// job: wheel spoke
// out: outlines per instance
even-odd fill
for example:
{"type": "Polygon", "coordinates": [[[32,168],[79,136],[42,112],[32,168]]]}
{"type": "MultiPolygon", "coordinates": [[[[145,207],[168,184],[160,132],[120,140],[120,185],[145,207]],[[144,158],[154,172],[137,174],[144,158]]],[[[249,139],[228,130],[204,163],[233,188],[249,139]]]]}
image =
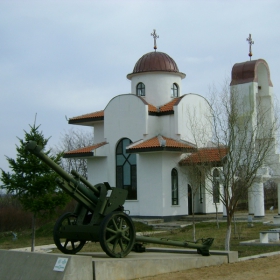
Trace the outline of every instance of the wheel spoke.
{"type": "Polygon", "coordinates": [[[129,242],[130,240],[131,239],[126,236],[122,236],[122,238],[129,242]]]}
{"type": "Polygon", "coordinates": [[[75,254],[80,251],[83,247],[86,241],[84,240],[72,239],[65,237],[67,238],[61,238],[60,235],[63,230],[65,226],[75,225],[76,223],[76,218],[75,214],[71,213],[67,213],[65,214],[59,218],[55,225],[54,230],[54,236],[53,234],[55,244],[60,251],[66,254],[75,254]]]}
{"type": "Polygon", "coordinates": [[[111,257],[119,258],[124,257],[130,252],[134,244],[135,240],[135,230],[134,225],[130,217],[123,212],[119,211],[120,212],[113,212],[107,215],[104,219],[101,225],[100,230],[100,244],[102,248],[107,255],[111,257]]]}
{"type": "Polygon", "coordinates": [[[119,239],[119,241],[118,242],[122,252],[123,251],[124,251],[122,240],[123,239],[119,239]]]}
{"type": "Polygon", "coordinates": [[[107,231],[111,233],[116,234],[117,232],[110,228],[106,228],[106,232],[107,231]]]}
{"type": "Polygon", "coordinates": [[[117,235],[114,235],[112,236],[108,239],[105,241],[108,243],[115,239],[116,239],[117,235]]]}
{"type": "Polygon", "coordinates": [[[125,233],[131,229],[129,228],[131,227],[127,226],[123,229],[122,228],[122,232],[125,233]]]}
{"type": "Polygon", "coordinates": [[[67,238],[64,245],[64,248],[66,248],[69,241],[67,238]]]}
{"type": "Polygon", "coordinates": [[[113,245],[113,247],[112,251],[115,252],[116,250],[116,248],[118,243],[118,239],[116,239],[113,245]]]}
{"type": "Polygon", "coordinates": [[[113,217],[112,222],[116,230],[118,230],[118,227],[116,223],[114,218],[113,217]]]}

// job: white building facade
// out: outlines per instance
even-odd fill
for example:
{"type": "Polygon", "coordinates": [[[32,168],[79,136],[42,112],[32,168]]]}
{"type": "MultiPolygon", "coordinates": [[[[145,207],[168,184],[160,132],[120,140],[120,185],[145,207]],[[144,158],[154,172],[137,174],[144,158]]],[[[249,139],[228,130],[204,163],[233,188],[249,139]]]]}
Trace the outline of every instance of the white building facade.
{"type": "MultiPolygon", "coordinates": [[[[69,124],[90,126],[94,128],[94,145],[65,153],[65,157],[88,159],[88,180],[93,184],[107,182],[113,187],[128,189],[128,196],[124,206],[133,217],[175,219],[181,216],[197,213],[214,213],[217,205],[218,212],[224,212],[223,206],[215,193],[206,192],[206,185],[213,184],[204,177],[194,185],[190,168],[181,164],[182,160],[202,149],[211,156],[213,176],[217,176],[221,167],[221,154],[215,154],[215,149],[207,146],[212,137],[212,128],[209,124],[210,106],[205,98],[197,94],[183,94],[181,81],[185,78],[185,74],[180,72],[174,60],[167,54],[155,51],[143,55],[136,63],[132,73],[128,74],[127,78],[131,81],[131,93],[116,96],[109,101],[104,110],[76,117],[70,119],[69,124]],[[197,123],[203,128],[204,138],[200,140],[194,139],[193,127],[191,121],[194,114],[197,123]]],[[[219,192],[223,190],[219,183],[216,187],[219,192]]],[[[238,82],[232,82],[232,86],[239,86],[238,82]]],[[[261,216],[263,212],[257,214],[261,216]]]]}

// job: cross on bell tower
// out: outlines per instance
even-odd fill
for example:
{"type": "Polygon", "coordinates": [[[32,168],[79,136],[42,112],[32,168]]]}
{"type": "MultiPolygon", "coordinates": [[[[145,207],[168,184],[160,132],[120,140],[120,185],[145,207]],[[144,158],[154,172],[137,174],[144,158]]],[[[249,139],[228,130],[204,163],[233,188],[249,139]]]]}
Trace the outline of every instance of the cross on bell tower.
{"type": "Polygon", "coordinates": [[[156,30],[154,29],[152,34],[151,32],[151,36],[153,36],[154,40],[154,48],[156,52],[157,47],[156,43],[156,39],[160,37],[156,34],[156,30]]]}
{"type": "Polygon", "coordinates": [[[248,41],[249,45],[249,54],[248,54],[250,58],[250,62],[251,60],[252,55],[252,51],[251,47],[253,43],[254,45],[254,41],[252,41],[252,38],[250,33],[249,36],[246,40],[248,41]]]}

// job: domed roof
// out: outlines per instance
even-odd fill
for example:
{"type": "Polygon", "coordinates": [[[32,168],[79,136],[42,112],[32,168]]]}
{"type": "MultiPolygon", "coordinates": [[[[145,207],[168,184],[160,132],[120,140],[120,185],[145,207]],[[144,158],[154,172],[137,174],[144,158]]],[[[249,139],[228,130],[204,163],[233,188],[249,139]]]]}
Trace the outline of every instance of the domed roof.
{"type": "Polygon", "coordinates": [[[133,74],[136,73],[149,72],[154,71],[175,72],[179,72],[179,70],[176,63],[170,56],[165,53],[161,52],[151,52],[142,56],[137,62],[133,70],[133,74]]]}

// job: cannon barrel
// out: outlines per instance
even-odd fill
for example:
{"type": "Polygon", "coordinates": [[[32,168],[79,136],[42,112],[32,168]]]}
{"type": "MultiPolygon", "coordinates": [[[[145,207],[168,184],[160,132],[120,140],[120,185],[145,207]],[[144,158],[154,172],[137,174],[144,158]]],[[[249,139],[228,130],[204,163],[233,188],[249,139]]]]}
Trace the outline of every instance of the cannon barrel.
{"type": "Polygon", "coordinates": [[[100,195],[100,191],[95,187],[90,184],[86,179],[77,172],[75,170],[71,170],[71,174],[75,176],[74,177],[78,179],[79,180],[90,189],[98,196],[100,195]]]}
{"type": "Polygon", "coordinates": [[[59,175],[68,183],[64,185],[62,181],[58,180],[59,185],[70,195],[75,199],[91,210],[93,210],[98,201],[98,197],[97,196],[99,193],[98,189],[90,184],[87,180],[77,173],[79,176],[74,175],[79,178],[87,187],[83,185],[77,180],[76,180],[64,170],[57,164],[46,155],[42,151],[42,147],[38,145],[35,141],[29,141],[25,146],[26,149],[39,158],[45,163],[59,175]]]}
{"type": "MultiPolygon", "coordinates": [[[[156,238],[144,236],[136,236],[136,237],[135,241],[138,242],[147,243],[151,243],[165,245],[182,247],[194,249],[197,249],[198,252],[204,256],[208,256],[210,255],[209,250],[214,240],[213,238],[208,238],[199,240],[197,240],[202,242],[198,243],[200,242],[184,241],[176,241],[168,239],[160,238],[156,238]]],[[[139,251],[144,250],[140,248],[143,248],[142,244],[138,244],[136,242],[135,250],[141,252],[139,251]]]]}

